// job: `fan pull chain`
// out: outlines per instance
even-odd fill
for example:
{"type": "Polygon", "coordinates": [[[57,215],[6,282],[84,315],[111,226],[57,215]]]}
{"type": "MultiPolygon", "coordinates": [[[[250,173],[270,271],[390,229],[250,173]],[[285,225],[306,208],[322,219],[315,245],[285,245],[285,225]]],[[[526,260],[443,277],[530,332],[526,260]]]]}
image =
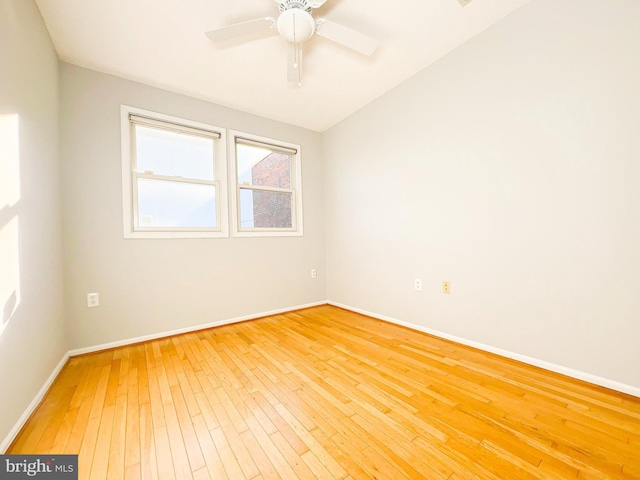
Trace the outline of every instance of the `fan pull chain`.
{"type": "Polygon", "coordinates": [[[296,29],[295,14],[293,14],[292,17],[293,27],[294,49],[294,68],[297,69],[298,67],[298,63],[299,59],[298,54],[298,44],[296,38],[296,29]]]}
{"type": "Polygon", "coordinates": [[[300,47],[297,41],[296,32],[296,28],[295,13],[292,17],[293,25],[294,49],[294,63],[293,67],[297,70],[298,74],[298,87],[302,86],[301,79],[300,56],[300,47]]]}

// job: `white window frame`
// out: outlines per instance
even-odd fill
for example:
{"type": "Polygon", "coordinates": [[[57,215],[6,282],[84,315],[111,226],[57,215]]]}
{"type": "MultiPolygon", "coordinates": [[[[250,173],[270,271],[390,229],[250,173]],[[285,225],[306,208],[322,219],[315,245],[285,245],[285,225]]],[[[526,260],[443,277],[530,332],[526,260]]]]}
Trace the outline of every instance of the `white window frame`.
{"type": "Polygon", "coordinates": [[[229,180],[231,195],[231,228],[233,237],[287,236],[303,236],[303,213],[301,159],[301,150],[299,145],[230,129],[229,134],[229,180]],[[292,159],[290,175],[291,186],[288,190],[271,187],[242,186],[242,187],[257,190],[292,193],[292,217],[293,227],[288,229],[282,228],[240,228],[240,187],[237,177],[236,140],[238,138],[262,144],[266,147],[272,147],[275,151],[279,148],[290,152],[292,159]]]}
{"type": "Polygon", "coordinates": [[[129,106],[122,104],[121,109],[122,176],[123,198],[123,229],[125,238],[207,238],[228,237],[228,207],[226,130],[220,127],[129,106]],[[191,132],[208,134],[212,137],[218,136],[214,144],[216,146],[213,181],[203,181],[192,179],[186,180],[175,177],[167,177],[135,171],[135,137],[133,133],[134,123],[130,120],[131,115],[142,117],[152,125],[167,127],[186,133],[191,132]],[[137,201],[136,182],[137,178],[147,178],[213,185],[216,187],[216,202],[218,226],[214,229],[208,228],[140,227],[137,220],[137,201]]]}

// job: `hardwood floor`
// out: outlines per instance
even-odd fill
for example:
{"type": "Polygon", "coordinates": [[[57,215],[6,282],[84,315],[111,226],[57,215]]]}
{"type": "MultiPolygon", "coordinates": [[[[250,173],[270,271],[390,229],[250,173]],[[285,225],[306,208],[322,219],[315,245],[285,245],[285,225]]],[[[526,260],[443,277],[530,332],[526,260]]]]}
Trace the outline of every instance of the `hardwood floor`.
{"type": "Polygon", "coordinates": [[[392,480],[406,478],[447,479],[640,479],[640,400],[390,324],[330,306],[324,306],[71,358],[39,407],[7,453],[79,453],[80,478],[219,479],[331,478],[392,480]]]}

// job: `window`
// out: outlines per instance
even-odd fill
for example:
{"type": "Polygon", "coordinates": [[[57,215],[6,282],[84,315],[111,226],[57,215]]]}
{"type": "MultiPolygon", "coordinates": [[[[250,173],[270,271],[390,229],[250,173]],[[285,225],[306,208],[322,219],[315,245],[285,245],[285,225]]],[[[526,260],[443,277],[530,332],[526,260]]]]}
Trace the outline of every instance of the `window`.
{"type": "Polygon", "coordinates": [[[233,235],[238,236],[288,236],[302,235],[302,203],[300,157],[300,146],[281,142],[238,132],[231,132],[232,143],[231,166],[233,181],[235,185],[232,190],[233,206],[233,235]]]}
{"type": "Polygon", "coordinates": [[[124,235],[129,238],[192,238],[228,236],[225,141],[223,129],[216,127],[130,107],[122,106],[122,155],[124,235]]]}
{"type": "Polygon", "coordinates": [[[229,180],[227,176],[226,130],[222,128],[123,105],[121,109],[122,137],[123,226],[125,238],[191,238],[228,237],[229,212],[232,218],[233,236],[301,236],[303,232],[300,149],[297,145],[239,132],[229,132],[229,180]],[[232,204],[228,205],[227,183],[233,186],[231,193],[232,204]]]}

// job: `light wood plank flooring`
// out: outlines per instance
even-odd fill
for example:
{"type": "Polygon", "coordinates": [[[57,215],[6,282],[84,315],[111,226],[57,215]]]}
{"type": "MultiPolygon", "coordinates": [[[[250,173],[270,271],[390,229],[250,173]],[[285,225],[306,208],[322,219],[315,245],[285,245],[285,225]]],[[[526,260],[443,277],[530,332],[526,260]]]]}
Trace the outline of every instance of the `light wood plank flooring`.
{"type": "Polygon", "coordinates": [[[330,306],[323,306],[72,358],[8,453],[79,453],[80,478],[217,479],[419,479],[640,479],[640,400],[330,306]]]}

